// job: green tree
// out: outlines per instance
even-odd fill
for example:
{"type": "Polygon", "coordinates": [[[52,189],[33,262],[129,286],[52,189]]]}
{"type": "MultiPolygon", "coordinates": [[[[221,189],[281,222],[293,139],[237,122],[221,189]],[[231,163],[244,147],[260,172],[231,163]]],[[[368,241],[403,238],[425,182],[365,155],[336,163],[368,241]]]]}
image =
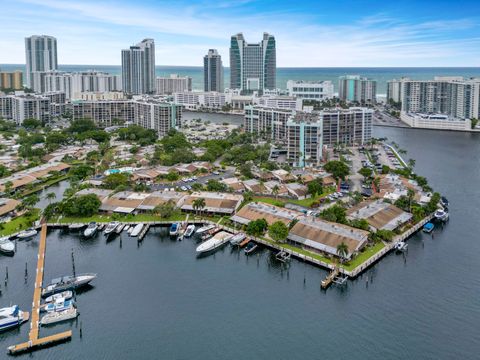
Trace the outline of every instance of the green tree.
{"type": "Polygon", "coordinates": [[[277,200],[279,190],[280,190],[279,186],[277,184],[275,185],[274,185],[272,189],[272,193],[275,197],[277,200]]]}
{"type": "Polygon", "coordinates": [[[369,224],[367,220],[365,219],[354,219],[350,221],[350,225],[353,227],[364,230],[368,231],[369,229],[369,224]]]}
{"type": "Polygon", "coordinates": [[[345,208],[339,205],[336,204],[324,210],[320,213],[320,217],[328,221],[340,223],[345,224],[347,223],[346,214],[345,208]]]}
{"type": "Polygon", "coordinates": [[[105,177],[103,181],[103,186],[107,188],[108,189],[115,189],[119,187],[120,186],[128,186],[130,182],[130,175],[126,173],[114,173],[105,177]]]}
{"type": "Polygon", "coordinates": [[[198,211],[202,211],[205,208],[206,204],[205,199],[203,198],[198,198],[194,200],[192,204],[192,205],[193,208],[196,212],[198,216],[198,211]]]}
{"type": "Polygon", "coordinates": [[[337,161],[333,160],[328,162],[324,165],[324,169],[328,172],[332,174],[332,176],[336,179],[340,179],[344,180],[345,178],[349,173],[349,169],[348,165],[341,161],[337,161]]]}
{"type": "Polygon", "coordinates": [[[343,242],[338,245],[337,246],[336,251],[338,256],[342,258],[342,260],[347,258],[349,251],[348,247],[346,243],[342,241],[343,242]]]}
{"type": "Polygon", "coordinates": [[[275,241],[278,242],[284,242],[287,238],[289,230],[287,226],[282,222],[281,221],[277,221],[272,224],[268,229],[269,236],[275,241]]]}
{"type": "Polygon", "coordinates": [[[263,235],[268,228],[268,224],[264,218],[261,218],[250,222],[247,226],[246,232],[250,235],[258,237],[259,236],[263,235]]]}
{"type": "Polygon", "coordinates": [[[68,199],[64,200],[61,204],[61,210],[63,214],[67,216],[78,217],[88,217],[92,216],[97,213],[101,203],[97,196],[94,194],[87,194],[85,195],[74,196],[68,199]]]}
{"type": "Polygon", "coordinates": [[[166,179],[169,181],[177,181],[179,178],[179,174],[177,173],[179,172],[171,171],[166,175],[166,179]]]}
{"type": "Polygon", "coordinates": [[[175,212],[176,208],[174,202],[171,200],[159,205],[154,208],[154,212],[160,216],[162,218],[168,218],[172,216],[175,212]]]}
{"type": "Polygon", "coordinates": [[[227,190],[227,185],[224,183],[214,179],[210,179],[207,183],[207,189],[208,191],[217,192],[223,192],[227,190]]]}
{"type": "Polygon", "coordinates": [[[371,168],[365,167],[363,167],[357,172],[365,178],[367,178],[371,177],[373,172],[371,168]]]}
{"type": "Polygon", "coordinates": [[[10,181],[6,181],[4,184],[5,193],[7,193],[7,194],[11,192],[13,187],[13,182],[9,180],[10,181]]]}
{"type": "Polygon", "coordinates": [[[76,180],[82,180],[94,174],[95,173],[95,169],[91,166],[85,164],[81,164],[76,166],[71,167],[69,171],[69,175],[76,180]]]}
{"type": "Polygon", "coordinates": [[[47,192],[46,198],[49,202],[49,203],[56,198],[56,194],[53,192],[49,192],[48,194],[47,192]]]}
{"type": "Polygon", "coordinates": [[[42,121],[36,119],[30,118],[23,120],[23,121],[21,125],[26,129],[32,130],[38,128],[42,127],[42,121]]]}
{"type": "Polygon", "coordinates": [[[307,186],[308,193],[312,195],[312,197],[322,194],[323,190],[323,184],[321,180],[319,179],[314,179],[314,180],[308,183],[307,186]]]}

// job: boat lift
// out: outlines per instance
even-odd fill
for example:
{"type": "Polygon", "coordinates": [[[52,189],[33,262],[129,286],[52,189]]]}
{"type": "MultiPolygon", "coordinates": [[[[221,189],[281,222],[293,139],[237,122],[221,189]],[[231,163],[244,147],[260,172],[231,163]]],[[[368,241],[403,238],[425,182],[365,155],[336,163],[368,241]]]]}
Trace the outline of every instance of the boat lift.
{"type": "Polygon", "coordinates": [[[276,260],[277,260],[284,263],[288,262],[291,258],[291,254],[286,252],[286,251],[283,250],[279,252],[275,255],[276,260]]]}

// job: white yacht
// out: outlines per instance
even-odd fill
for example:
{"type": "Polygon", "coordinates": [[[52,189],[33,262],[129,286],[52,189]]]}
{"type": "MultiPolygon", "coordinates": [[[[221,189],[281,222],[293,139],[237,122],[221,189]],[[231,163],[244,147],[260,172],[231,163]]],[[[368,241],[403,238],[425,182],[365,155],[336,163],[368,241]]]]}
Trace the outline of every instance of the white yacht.
{"type": "Polygon", "coordinates": [[[233,236],[230,239],[230,243],[233,245],[237,245],[241,243],[246,237],[247,236],[243,233],[237,233],[237,234],[233,236]]]}
{"type": "Polygon", "coordinates": [[[444,221],[444,222],[448,220],[449,218],[449,213],[442,209],[437,209],[435,213],[434,214],[435,219],[436,219],[440,221],[444,221]]]}
{"type": "Polygon", "coordinates": [[[83,274],[75,276],[76,277],[71,276],[67,276],[59,278],[53,279],[49,285],[42,290],[42,296],[46,297],[63,291],[76,289],[88,284],[98,276],[96,274],[86,273],[88,274],[83,274]]]}
{"type": "Polygon", "coordinates": [[[27,239],[32,237],[36,235],[37,235],[37,230],[33,228],[31,228],[26,230],[25,230],[17,234],[17,238],[20,239],[27,239]]]}
{"type": "Polygon", "coordinates": [[[56,301],[57,300],[62,298],[68,300],[72,298],[73,296],[73,292],[71,291],[64,291],[60,293],[59,293],[49,296],[45,299],[45,303],[51,303],[56,301]]]}
{"type": "Polygon", "coordinates": [[[177,236],[179,232],[180,228],[180,224],[178,223],[174,223],[170,226],[169,235],[172,236],[177,236]]]}
{"type": "Polygon", "coordinates": [[[86,229],[85,228],[84,235],[86,237],[93,237],[96,233],[98,229],[98,226],[96,222],[90,222],[86,229]]]}
{"type": "Polygon", "coordinates": [[[188,225],[184,234],[185,237],[189,237],[193,235],[195,231],[195,225],[191,224],[192,225],[188,225]]]}
{"type": "Polygon", "coordinates": [[[402,241],[400,242],[399,242],[395,245],[395,249],[399,252],[403,252],[407,250],[408,248],[408,244],[402,241]]]}
{"type": "Polygon", "coordinates": [[[124,228],[123,231],[126,231],[129,235],[131,231],[130,230],[131,226],[130,228],[130,225],[127,224],[124,228]]]}
{"type": "Polygon", "coordinates": [[[77,230],[82,229],[85,225],[86,224],[80,223],[73,223],[68,226],[69,231],[70,230],[77,230]]]}
{"type": "Polygon", "coordinates": [[[131,232],[130,236],[134,237],[138,236],[142,230],[144,226],[144,224],[140,223],[138,224],[136,224],[131,232]]]}
{"type": "Polygon", "coordinates": [[[113,233],[119,224],[119,222],[118,221],[114,221],[110,223],[109,222],[104,231],[104,235],[107,236],[113,233]]]}
{"type": "Polygon", "coordinates": [[[2,253],[6,255],[14,255],[15,251],[15,244],[11,241],[10,241],[8,236],[6,237],[4,237],[0,238],[0,253],[2,253]]]}
{"type": "Polygon", "coordinates": [[[120,234],[123,230],[125,228],[125,224],[119,223],[120,224],[116,227],[115,232],[115,233],[120,234]]]}
{"type": "Polygon", "coordinates": [[[14,305],[9,307],[3,308],[0,309],[0,332],[20,325],[24,322],[28,321],[29,317],[29,312],[24,312],[19,309],[18,305],[14,305]]]}
{"type": "Polygon", "coordinates": [[[225,231],[220,231],[212,237],[206,241],[202,243],[196,248],[196,252],[199,253],[205,253],[216,249],[222,245],[229,241],[232,236],[233,235],[225,231]]]}
{"type": "Polygon", "coordinates": [[[69,309],[64,311],[58,312],[53,312],[49,313],[42,317],[41,321],[40,319],[40,324],[43,326],[53,324],[64,321],[72,319],[75,319],[78,315],[77,308],[73,307],[69,309]]]}
{"type": "Polygon", "coordinates": [[[201,235],[202,234],[208,231],[213,229],[214,227],[215,229],[215,225],[211,224],[206,224],[206,225],[200,228],[196,231],[196,233],[201,235]]]}

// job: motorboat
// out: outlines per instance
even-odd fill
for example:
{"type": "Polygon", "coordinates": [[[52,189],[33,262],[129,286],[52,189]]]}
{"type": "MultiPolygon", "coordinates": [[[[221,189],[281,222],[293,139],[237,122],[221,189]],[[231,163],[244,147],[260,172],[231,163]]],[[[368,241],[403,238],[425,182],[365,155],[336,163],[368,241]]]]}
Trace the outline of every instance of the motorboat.
{"type": "Polygon", "coordinates": [[[84,236],[88,238],[89,237],[93,237],[96,233],[99,227],[96,222],[90,222],[87,227],[84,231],[84,236]]]}
{"type": "Polygon", "coordinates": [[[124,228],[123,231],[127,231],[125,232],[130,233],[130,227],[131,229],[130,225],[127,224],[124,228]]]}
{"type": "Polygon", "coordinates": [[[120,224],[116,227],[115,232],[116,234],[120,234],[123,230],[125,226],[125,224],[119,223],[120,224]]]}
{"type": "Polygon", "coordinates": [[[216,249],[224,244],[229,241],[232,236],[233,235],[225,231],[220,231],[211,238],[206,241],[202,243],[196,248],[196,252],[199,253],[205,253],[216,249]]]}
{"type": "Polygon", "coordinates": [[[251,241],[251,243],[250,241],[246,247],[245,247],[244,251],[246,255],[249,255],[253,253],[258,247],[258,246],[255,242],[251,241]]]}
{"type": "Polygon", "coordinates": [[[215,225],[211,224],[208,224],[204,226],[198,229],[197,229],[196,233],[200,235],[206,232],[215,228],[215,225]]]}
{"type": "Polygon", "coordinates": [[[448,221],[449,217],[449,213],[446,211],[442,209],[437,209],[435,213],[434,212],[434,217],[436,220],[443,221],[443,222],[448,221]]]}
{"type": "Polygon", "coordinates": [[[68,320],[75,319],[79,314],[76,308],[75,307],[71,307],[71,308],[64,311],[56,312],[51,312],[43,316],[41,320],[40,319],[40,324],[43,326],[49,325],[68,320]]]}
{"type": "Polygon", "coordinates": [[[170,227],[170,228],[169,232],[170,236],[177,236],[179,232],[180,227],[179,223],[173,223],[170,227]]]}
{"type": "Polygon", "coordinates": [[[400,242],[398,242],[395,246],[395,250],[399,252],[403,252],[407,250],[408,248],[408,244],[402,241],[400,242]]]}
{"type": "Polygon", "coordinates": [[[67,300],[63,298],[59,298],[54,302],[46,304],[43,305],[40,309],[41,311],[48,312],[58,312],[67,310],[73,307],[74,307],[75,303],[73,299],[67,300]]]}
{"type": "Polygon", "coordinates": [[[86,224],[80,223],[72,223],[74,224],[70,224],[68,227],[69,230],[78,230],[82,229],[85,225],[86,224]]]}
{"type": "Polygon", "coordinates": [[[101,231],[103,230],[106,225],[105,223],[99,223],[98,226],[98,230],[101,231]]]}
{"type": "Polygon", "coordinates": [[[427,233],[431,233],[432,232],[434,228],[434,224],[430,222],[426,223],[423,227],[423,232],[427,233]]]}
{"type": "Polygon", "coordinates": [[[230,238],[230,243],[233,245],[239,245],[246,237],[247,236],[243,233],[238,233],[236,234],[230,238]]]}
{"type": "Polygon", "coordinates": [[[20,239],[28,239],[37,235],[37,230],[33,228],[29,228],[31,229],[24,230],[17,234],[17,238],[20,239]]]}
{"type": "Polygon", "coordinates": [[[73,296],[73,292],[71,291],[62,291],[64,292],[54,294],[54,295],[49,296],[46,298],[45,299],[45,303],[50,303],[54,302],[58,299],[62,299],[68,300],[72,298],[73,296]]]}
{"type": "Polygon", "coordinates": [[[15,251],[15,244],[11,241],[10,240],[8,236],[6,237],[4,237],[0,238],[0,253],[7,255],[14,255],[15,251]]]}
{"type": "Polygon", "coordinates": [[[132,235],[131,234],[134,228],[134,225],[131,225],[127,231],[128,235],[132,235]]]}
{"type": "Polygon", "coordinates": [[[29,312],[21,311],[18,305],[13,305],[13,306],[2,308],[0,310],[0,331],[7,330],[16,327],[29,320],[29,312]]]}
{"type": "Polygon", "coordinates": [[[191,224],[192,225],[188,225],[184,234],[185,237],[188,237],[192,236],[195,232],[195,225],[191,224]]]}
{"type": "Polygon", "coordinates": [[[447,198],[443,196],[442,196],[440,200],[440,204],[444,207],[448,207],[449,206],[449,202],[447,198]]]}
{"type": "Polygon", "coordinates": [[[113,221],[109,223],[108,223],[104,231],[104,235],[107,236],[108,236],[113,233],[119,224],[119,222],[117,221],[113,221]]]}
{"type": "Polygon", "coordinates": [[[47,287],[42,290],[42,296],[45,297],[61,292],[68,290],[73,290],[81,287],[86,285],[98,276],[96,274],[86,273],[88,274],[83,274],[76,276],[67,276],[59,278],[53,279],[47,287]]]}
{"type": "Polygon", "coordinates": [[[139,235],[142,230],[144,226],[144,224],[140,223],[138,224],[136,224],[133,228],[130,235],[133,237],[135,237],[139,235]]]}

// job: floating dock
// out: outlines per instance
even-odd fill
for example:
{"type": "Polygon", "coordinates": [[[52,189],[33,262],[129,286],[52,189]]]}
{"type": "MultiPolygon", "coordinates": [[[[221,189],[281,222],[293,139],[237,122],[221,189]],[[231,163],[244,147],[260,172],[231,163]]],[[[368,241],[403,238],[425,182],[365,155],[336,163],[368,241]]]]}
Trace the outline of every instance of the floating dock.
{"type": "Polygon", "coordinates": [[[34,291],[31,316],[31,322],[29,336],[29,340],[26,342],[8,347],[8,352],[13,355],[28,351],[32,351],[39,348],[70,340],[73,332],[71,330],[60,333],[42,338],[39,338],[39,332],[40,308],[42,288],[44,270],[47,232],[47,224],[43,223],[41,227],[41,231],[39,243],[39,249],[36,274],[34,291]]]}
{"type": "Polygon", "coordinates": [[[325,279],[321,281],[321,285],[322,289],[324,289],[328,288],[339,274],[339,268],[336,267],[329,273],[325,279]]]}

